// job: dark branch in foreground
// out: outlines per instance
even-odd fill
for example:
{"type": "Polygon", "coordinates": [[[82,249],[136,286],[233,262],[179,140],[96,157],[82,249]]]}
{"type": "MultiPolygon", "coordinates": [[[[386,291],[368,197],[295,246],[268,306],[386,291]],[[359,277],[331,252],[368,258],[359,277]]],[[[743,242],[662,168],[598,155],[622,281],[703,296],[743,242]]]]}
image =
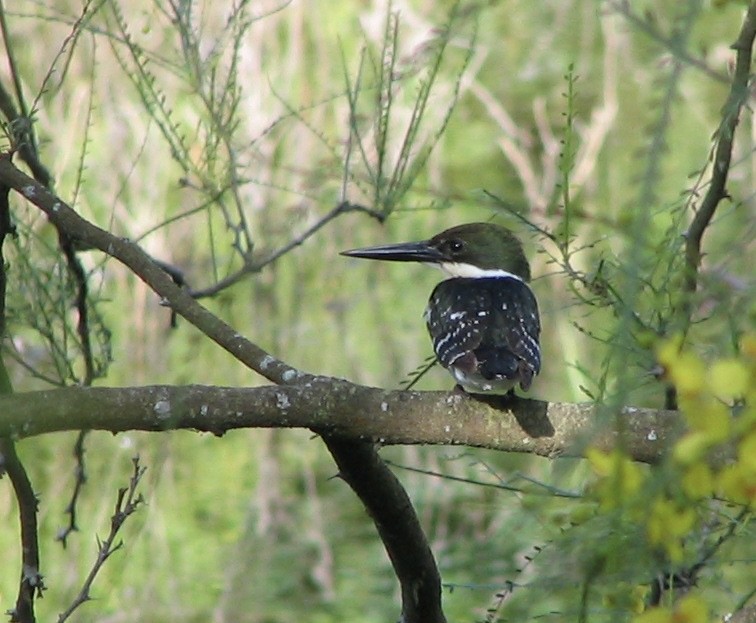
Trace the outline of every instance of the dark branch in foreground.
{"type": "MultiPolygon", "coordinates": [[[[687,232],[685,250],[686,268],[684,287],[690,296],[696,291],[698,274],[702,254],[701,250],[702,238],[713,217],[718,206],[727,196],[726,186],[731,162],[735,132],[742,109],[749,97],[749,81],[751,76],[752,52],[753,44],[756,37],[756,3],[751,3],[746,15],[737,41],[730,47],[736,51],[736,62],[729,96],[723,108],[721,124],[717,131],[717,142],[713,160],[712,174],[708,190],[687,232]]],[[[690,320],[690,299],[688,297],[684,310],[686,331],[690,320]]]]}
{"type": "MultiPolygon", "coordinates": [[[[18,505],[22,555],[20,581],[15,607],[8,612],[11,622],[24,623],[35,623],[34,598],[43,594],[44,586],[40,570],[37,528],[37,499],[27,472],[16,452],[15,441],[7,436],[0,436],[0,477],[7,474],[15,493],[18,505]]],[[[6,237],[14,234],[9,205],[9,187],[0,183],[0,341],[5,334],[6,320],[6,299],[7,277],[3,248],[6,237]]],[[[3,361],[0,356],[0,396],[12,394],[12,385],[3,361]]]]}
{"type": "Polygon", "coordinates": [[[21,529],[22,557],[22,570],[18,595],[15,608],[9,612],[11,623],[35,623],[34,599],[41,596],[45,588],[40,570],[37,528],[37,500],[27,473],[16,452],[14,442],[4,436],[0,441],[0,474],[6,473],[12,484],[19,507],[19,514],[21,529]]]}
{"type": "Polygon", "coordinates": [[[657,462],[683,425],[678,412],[628,407],[623,409],[624,426],[617,428],[615,419],[598,420],[593,404],[549,403],[535,400],[475,397],[454,392],[389,391],[361,386],[329,377],[316,377],[301,386],[270,386],[255,388],[237,388],[193,385],[122,388],[67,388],[0,396],[0,436],[27,437],[51,432],[90,429],[120,432],[131,430],[163,431],[177,429],[191,429],[219,435],[236,428],[306,428],[355,440],[374,441],[383,444],[427,444],[464,445],[548,456],[581,456],[586,444],[605,449],[614,448],[620,441],[618,429],[622,430],[621,446],[637,461],[657,462]]]}
{"type": "Polygon", "coordinates": [[[402,622],[407,623],[445,623],[446,619],[441,608],[441,578],[434,558],[408,495],[396,477],[378,455],[375,444],[325,435],[323,439],[339,469],[339,474],[349,485],[361,500],[373,520],[386,549],[401,587],[402,599],[402,622]]]}

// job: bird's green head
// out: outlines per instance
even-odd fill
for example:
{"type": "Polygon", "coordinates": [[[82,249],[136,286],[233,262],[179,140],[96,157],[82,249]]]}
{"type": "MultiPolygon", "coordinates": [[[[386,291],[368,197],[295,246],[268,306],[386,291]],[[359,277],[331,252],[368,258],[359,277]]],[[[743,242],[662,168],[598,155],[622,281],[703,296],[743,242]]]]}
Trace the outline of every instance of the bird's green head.
{"type": "Polygon", "coordinates": [[[493,271],[504,271],[528,282],[530,278],[530,269],[521,244],[517,237],[506,227],[490,223],[471,223],[453,227],[438,234],[428,241],[429,246],[438,250],[442,258],[438,263],[443,270],[453,276],[476,276],[481,270],[484,274],[493,271]]]}
{"type": "Polygon", "coordinates": [[[527,282],[530,278],[530,269],[521,244],[515,235],[506,227],[491,223],[469,223],[450,228],[425,241],[395,244],[344,251],[343,255],[373,259],[425,262],[436,265],[449,275],[455,277],[481,277],[503,275],[511,275],[527,282]]]}

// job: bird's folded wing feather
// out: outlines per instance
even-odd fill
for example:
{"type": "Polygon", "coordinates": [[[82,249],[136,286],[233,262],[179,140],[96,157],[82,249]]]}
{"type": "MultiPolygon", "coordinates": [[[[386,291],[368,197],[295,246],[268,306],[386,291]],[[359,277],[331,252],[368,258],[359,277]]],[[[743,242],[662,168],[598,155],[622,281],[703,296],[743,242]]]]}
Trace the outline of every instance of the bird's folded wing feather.
{"type": "Polygon", "coordinates": [[[521,369],[529,381],[540,369],[540,351],[538,343],[540,325],[537,303],[528,285],[517,279],[505,277],[486,278],[458,278],[448,279],[438,284],[432,293],[426,317],[436,355],[442,365],[448,367],[460,358],[477,349],[483,344],[486,350],[497,349],[506,350],[519,360],[521,369]]]}

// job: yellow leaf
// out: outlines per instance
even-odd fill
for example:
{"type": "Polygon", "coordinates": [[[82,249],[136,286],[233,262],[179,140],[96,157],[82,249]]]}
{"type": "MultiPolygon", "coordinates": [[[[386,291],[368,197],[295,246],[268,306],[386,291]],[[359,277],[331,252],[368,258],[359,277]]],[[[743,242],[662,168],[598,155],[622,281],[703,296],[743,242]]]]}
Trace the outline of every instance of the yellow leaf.
{"type": "Polygon", "coordinates": [[[671,500],[661,497],[652,503],[646,528],[649,540],[652,545],[663,547],[672,561],[677,562],[681,560],[683,555],[681,544],[681,538],[689,533],[695,524],[696,516],[693,508],[683,507],[671,500]]]}
{"type": "Polygon", "coordinates": [[[743,355],[752,360],[756,360],[756,333],[749,333],[744,335],[741,339],[740,344],[741,351],[743,355]]]}
{"type": "Polygon", "coordinates": [[[709,623],[709,612],[705,601],[696,595],[688,595],[681,599],[676,608],[672,620],[676,623],[709,623]]]}
{"type": "Polygon", "coordinates": [[[705,387],[706,373],[703,361],[694,354],[690,352],[682,352],[669,369],[669,374],[672,381],[680,394],[695,396],[699,395],[705,387]]]}
{"type": "Polygon", "coordinates": [[[673,450],[673,457],[680,465],[689,465],[701,460],[706,454],[708,450],[712,445],[706,435],[701,432],[693,432],[687,434],[676,443],[673,450]]]}
{"type": "Polygon", "coordinates": [[[734,399],[744,396],[747,390],[750,377],[749,371],[745,364],[737,359],[732,358],[720,360],[714,363],[711,368],[708,379],[710,388],[713,394],[726,398],[734,399]]]}
{"type": "Polygon", "coordinates": [[[694,400],[686,399],[681,401],[681,408],[690,427],[695,430],[706,434],[711,445],[727,440],[730,434],[731,426],[731,419],[730,410],[726,405],[712,397],[703,397],[699,396],[694,400]]]}
{"type": "Polygon", "coordinates": [[[742,468],[752,472],[756,474],[756,430],[753,430],[738,443],[738,461],[742,468]]]}
{"type": "Polygon", "coordinates": [[[607,476],[611,471],[612,460],[610,459],[611,455],[596,448],[589,448],[586,452],[586,457],[593,471],[599,476],[607,476]]]}
{"type": "Polygon", "coordinates": [[[662,342],[658,345],[656,355],[660,364],[666,368],[670,368],[679,357],[682,340],[682,336],[678,335],[662,342]]]}
{"type": "Polygon", "coordinates": [[[586,457],[598,477],[598,481],[592,488],[595,496],[600,503],[601,509],[605,511],[610,510],[622,505],[632,504],[643,483],[643,473],[640,467],[617,448],[608,453],[592,448],[587,450],[586,457]]]}
{"type": "Polygon", "coordinates": [[[717,481],[718,486],[729,500],[747,505],[756,510],[756,470],[748,469],[750,467],[739,462],[726,467],[718,474],[717,481]]]}
{"type": "Polygon", "coordinates": [[[650,609],[633,619],[633,623],[708,623],[710,619],[707,605],[701,598],[695,595],[687,595],[681,599],[673,610],[666,607],[658,607],[650,609]]]}
{"type": "Polygon", "coordinates": [[[692,465],[685,473],[682,478],[682,487],[686,495],[694,500],[706,498],[712,495],[714,488],[714,480],[712,472],[708,465],[702,462],[699,462],[692,465]]]}
{"type": "Polygon", "coordinates": [[[698,395],[704,387],[706,372],[702,361],[693,353],[680,350],[682,342],[682,336],[677,336],[661,343],[657,348],[657,360],[664,367],[666,377],[673,383],[681,395],[698,395]]]}

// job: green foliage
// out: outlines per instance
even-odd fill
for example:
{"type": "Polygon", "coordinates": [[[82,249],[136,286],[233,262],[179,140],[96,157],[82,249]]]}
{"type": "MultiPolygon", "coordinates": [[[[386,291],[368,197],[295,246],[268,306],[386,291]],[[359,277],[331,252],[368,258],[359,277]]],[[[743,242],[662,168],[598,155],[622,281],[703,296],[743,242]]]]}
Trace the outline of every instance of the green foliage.
{"type": "MultiPolygon", "coordinates": [[[[13,338],[4,352],[25,371],[25,385],[35,378],[47,385],[58,386],[81,384],[88,374],[85,358],[91,356],[92,380],[106,376],[112,359],[110,331],[99,312],[103,302],[97,292],[89,292],[85,302],[89,333],[86,347],[79,330],[80,312],[72,304],[78,297],[79,284],[53,242],[54,235],[49,225],[31,225],[20,218],[16,227],[16,234],[7,246],[8,278],[13,287],[9,291],[6,306],[7,330],[13,338]]],[[[92,273],[86,277],[92,284],[96,282],[97,273],[92,273]]]]}
{"type": "MultiPolygon", "coordinates": [[[[452,96],[447,96],[446,111],[438,126],[427,139],[420,134],[442,64],[448,58],[448,46],[452,36],[459,36],[460,3],[456,2],[450,12],[448,22],[423,47],[406,67],[399,68],[397,64],[399,25],[398,14],[389,12],[380,58],[372,62],[372,71],[376,78],[376,92],[374,113],[376,138],[373,156],[377,163],[373,170],[371,159],[361,136],[357,131],[358,148],[374,194],[372,204],[385,218],[395,209],[426,165],[432,149],[445,131],[458,96],[461,80],[474,48],[474,37],[466,46],[468,50],[463,62],[457,70],[452,96]],[[392,122],[392,114],[398,75],[405,90],[410,85],[403,74],[408,74],[417,85],[411,97],[411,110],[404,134],[400,136],[398,150],[388,142],[398,133],[392,122]],[[418,72],[418,65],[420,74],[416,79],[412,74],[418,72]]],[[[350,93],[350,119],[358,118],[357,90],[350,93]]]]}
{"type": "Polygon", "coordinates": [[[734,578],[710,571],[713,560],[720,559],[726,546],[742,552],[740,562],[731,562],[731,567],[753,565],[753,537],[750,519],[756,504],[756,465],[753,450],[756,439],[756,335],[744,337],[741,357],[713,362],[708,376],[702,360],[689,351],[680,352],[678,339],[659,345],[659,360],[678,392],[689,430],[673,446],[663,464],[651,471],[644,471],[619,449],[607,454],[591,449],[587,457],[598,477],[591,490],[601,512],[612,519],[614,533],[610,538],[616,543],[623,542],[623,552],[632,551],[634,560],[630,562],[613,546],[604,553],[623,575],[623,583],[638,587],[636,612],[643,610],[642,588],[654,568],[662,569],[670,585],[661,605],[657,602],[634,621],[709,620],[709,611],[720,599],[719,591],[727,588],[734,578]],[[695,590],[676,606],[675,589],[695,590]],[[674,614],[689,611],[688,615],[674,614]]]}

